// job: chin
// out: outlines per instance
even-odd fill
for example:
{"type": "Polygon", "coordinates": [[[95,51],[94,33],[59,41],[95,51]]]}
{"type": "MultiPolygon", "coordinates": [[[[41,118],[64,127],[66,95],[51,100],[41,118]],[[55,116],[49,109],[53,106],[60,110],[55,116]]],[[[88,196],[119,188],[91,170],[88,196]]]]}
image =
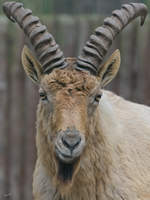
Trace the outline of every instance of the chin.
{"type": "Polygon", "coordinates": [[[70,190],[73,184],[75,177],[79,170],[80,166],[80,157],[73,159],[72,158],[70,162],[69,163],[67,158],[67,161],[61,159],[57,156],[55,156],[56,169],[56,173],[55,182],[56,186],[59,190],[60,192],[63,196],[67,193],[71,191],[70,190]]]}
{"type": "Polygon", "coordinates": [[[75,129],[69,129],[69,127],[66,131],[62,131],[57,134],[58,135],[55,141],[54,152],[56,168],[56,171],[55,182],[58,189],[61,193],[65,193],[71,191],[71,187],[73,184],[76,178],[77,173],[79,172],[80,166],[80,160],[84,150],[85,146],[85,136],[75,129]]]}

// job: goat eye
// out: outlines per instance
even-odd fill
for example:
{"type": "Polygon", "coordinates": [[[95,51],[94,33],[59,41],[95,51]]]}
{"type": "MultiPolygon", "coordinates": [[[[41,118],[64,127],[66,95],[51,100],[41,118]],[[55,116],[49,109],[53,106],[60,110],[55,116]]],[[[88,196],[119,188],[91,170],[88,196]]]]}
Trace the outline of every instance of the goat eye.
{"type": "Polygon", "coordinates": [[[47,100],[47,96],[46,93],[42,92],[41,91],[40,95],[41,100],[44,100],[42,101],[47,100]]]}
{"type": "Polygon", "coordinates": [[[102,94],[97,94],[95,97],[95,101],[98,102],[99,102],[102,96],[102,94]]]}

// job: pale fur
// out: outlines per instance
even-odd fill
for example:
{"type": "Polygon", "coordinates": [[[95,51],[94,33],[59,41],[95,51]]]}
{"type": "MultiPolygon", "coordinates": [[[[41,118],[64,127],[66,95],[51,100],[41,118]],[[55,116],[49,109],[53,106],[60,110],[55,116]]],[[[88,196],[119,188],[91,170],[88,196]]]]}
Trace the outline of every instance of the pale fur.
{"type": "MultiPolygon", "coordinates": [[[[49,166],[43,166],[42,153],[43,149],[40,149],[40,144],[44,146],[45,152],[48,151],[43,134],[41,133],[44,131],[38,123],[37,145],[38,149],[38,157],[34,174],[33,189],[34,199],[37,200],[150,200],[150,108],[146,106],[130,102],[108,91],[103,91],[103,95],[98,108],[91,120],[90,129],[90,138],[86,149],[80,163],[80,168],[77,174],[74,178],[73,184],[65,195],[61,196],[58,188],[53,184],[53,180],[51,180],[51,176],[48,171],[49,166]]],[[[42,115],[43,114],[39,114],[40,110],[38,110],[37,122],[42,115]]],[[[50,160],[44,162],[53,165],[50,160]]]]}
{"type": "MultiPolygon", "coordinates": [[[[33,181],[33,192],[34,200],[150,200],[150,107],[130,102],[110,92],[103,90],[103,94],[98,106],[92,115],[85,111],[88,110],[85,99],[98,85],[103,86],[112,80],[118,71],[120,64],[120,54],[117,50],[110,58],[102,68],[98,77],[91,76],[88,72],[81,72],[71,69],[75,59],[70,58],[67,61],[70,66],[65,70],[57,70],[48,75],[42,76],[41,71],[42,68],[34,62],[34,58],[30,56],[30,52],[25,48],[23,52],[23,63],[26,73],[31,78],[40,82],[40,87],[44,83],[40,80],[45,80],[44,86],[48,93],[52,90],[59,93],[55,99],[58,105],[55,105],[54,111],[56,111],[54,117],[59,120],[52,124],[52,119],[48,117],[50,111],[48,107],[51,104],[42,105],[41,100],[38,106],[37,117],[37,134],[36,138],[37,152],[37,159],[33,181]],[[70,111],[64,117],[67,124],[63,124],[64,131],[70,122],[70,115],[72,116],[74,124],[82,132],[85,127],[86,146],[81,155],[80,161],[70,183],[65,183],[60,181],[57,176],[57,164],[54,158],[54,138],[57,137],[57,129],[60,126],[59,117],[65,109],[70,111]],[[74,98],[70,98],[67,87],[73,91],[74,98]],[[76,88],[82,90],[81,94],[77,96],[76,88]],[[34,73],[33,66],[38,73],[34,79],[34,73]],[[65,87],[61,86],[65,83],[65,87]],[[88,118],[85,114],[88,113],[88,118]],[[82,120],[79,120],[80,116],[82,120]]],[[[91,108],[94,108],[92,104],[91,108]]]]}

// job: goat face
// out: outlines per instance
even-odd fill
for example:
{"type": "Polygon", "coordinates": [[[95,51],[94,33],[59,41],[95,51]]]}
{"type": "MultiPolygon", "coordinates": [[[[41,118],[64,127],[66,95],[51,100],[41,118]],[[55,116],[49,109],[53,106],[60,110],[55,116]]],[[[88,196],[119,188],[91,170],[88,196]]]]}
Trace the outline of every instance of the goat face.
{"type": "MultiPolygon", "coordinates": [[[[89,72],[76,70],[73,66],[77,63],[75,59],[65,59],[69,66],[64,69],[56,69],[48,74],[42,74],[41,66],[33,57],[27,47],[25,47],[22,54],[22,60],[25,71],[30,78],[39,85],[40,100],[38,112],[38,121],[37,125],[42,127],[39,128],[46,140],[46,141],[42,148],[47,144],[48,148],[45,154],[50,154],[49,159],[54,161],[56,170],[56,178],[64,182],[71,182],[73,178],[80,168],[80,161],[87,147],[88,140],[91,136],[90,125],[94,126],[92,118],[98,113],[96,112],[102,93],[101,88],[109,82],[110,82],[117,72],[120,64],[120,54],[118,50],[113,54],[106,64],[102,66],[101,70],[98,76],[92,76],[89,72]]],[[[47,155],[43,156],[47,158],[47,155]]]]}
{"type": "Polygon", "coordinates": [[[58,177],[65,181],[71,180],[74,172],[75,172],[87,142],[88,138],[89,129],[88,124],[90,124],[90,120],[98,104],[98,102],[101,96],[101,92],[98,81],[94,76],[90,76],[88,72],[80,72],[69,68],[62,70],[54,70],[50,75],[45,75],[42,81],[40,87],[40,95],[41,97],[40,106],[44,113],[45,113],[42,119],[44,123],[47,133],[44,133],[47,135],[49,146],[52,146],[54,156],[57,164],[58,172],[58,177]]]}

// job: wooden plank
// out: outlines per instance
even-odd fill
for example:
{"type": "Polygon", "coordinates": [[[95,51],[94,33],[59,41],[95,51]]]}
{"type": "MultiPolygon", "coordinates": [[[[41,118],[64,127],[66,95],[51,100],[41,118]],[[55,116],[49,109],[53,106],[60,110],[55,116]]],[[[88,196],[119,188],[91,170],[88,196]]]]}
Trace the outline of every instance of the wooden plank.
{"type": "Polygon", "coordinates": [[[20,200],[20,177],[21,179],[20,172],[21,168],[20,167],[20,163],[21,159],[24,155],[20,154],[22,153],[22,148],[24,148],[23,144],[21,143],[22,137],[23,137],[25,133],[24,124],[24,95],[24,74],[22,69],[20,66],[20,52],[22,43],[22,39],[20,30],[13,25],[11,28],[13,39],[12,51],[13,59],[11,65],[11,77],[12,81],[11,96],[11,109],[10,107],[11,113],[11,130],[10,134],[11,142],[10,163],[11,164],[10,183],[10,192],[12,196],[12,198],[16,200],[20,200]]]}
{"type": "Polygon", "coordinates": [[[141,58],[137,57],[137,53],[138,37],[138,31],[139,23],[135,22],[132,25],[130,34],[129,39],[130,44],[129,47],[128,52],[129,56],[128,60],[129,64],[128,71],[130,82],[128,87],[130,88],[130,94],[129,99],[133,101],[137,101],[138,99],[138,70],[139,66],[138,64],[140,59],[141,58]]]}
{"type": "Polygon", "coordinates": [[[25,143],[24,162],[24,171],[25,175],[24,180],[24,199],[32,199],[32,183],[33,171],[35,166],[36,152],[35,146],[36,124],[36,111],[38,99],[39,97],[38,90],[37,86],[33,85],[33,83],[27,77],[26,79],[26,86],[25,84],[26,90],[26,124],[25,143]]]}
{"type": "Polygon", "coordinates": [[[77,33],[76,32],[75,19],[70,16],[70,18],[66,17],[68,16],[63,15],[60,19],[59,17],[59,24],[58,28],[59,36],[57,37],[61,38],[60,43],[60,47],[61,45],[63,52],[64,50],[64,55],[67,57],[74,57],[76,53],[76,43],[75,38],[77,33]]]}
{"type": "Polygon", "coordinates": [[[130,99],[131,92],[130,87],[130,83],[131,79],[130,78],[132,67],[130,66],[131,64],[132,56],[130,54],[132,41],[131,40],[131,35],[132,29],[133,27],[131,23],[129,26],[125,28],[121,34],[120,32],[121,41],[120,45],[121,59],[120,76],[120,88],[119,95],[120,95],[128,99],[130,99]]]}
{"type": "Polygon", "coordinates": [[[11,153],[11,140],[10,136],[11,132],[11,120],[10,116],[12,103],[11,98],[12,85],[11,70],[12,52],[13,40],[11,34],[11,27],[8,23],[8,21],[6,22],[7,28],[7,32],[4,38],[6,44],[5,48],[5,52],[7,56],[6,63],[6,81],[7,79],[6,85],[7,91],[6,89],[6,94],[7,98],[6,99],[6,103],[4,119],[6,120],[5,127],[6,149],[5,147],[5,151],[5,188],[5,195],[7,198],[11,198],[12,196],[11,192],[10,191],[10,183],[11,165],[10,160],[11,156],[10,151],[11,153]]]}
{"type": "Polygon", "coordinates": [[[148,105],[150,105],[150,95],[149,91],[150,79],[150,72],[149,68],[150,68],[149,64],[149,60],[150,44],[150,20],[148,24],[147,22],[148,31],[147,29],[147,35],[145,35],[144,41],[143,39],[145,46],[144,44],[143,54],[142,52],[142,57],[143,57],[141,66],[142,68],[142,72],[141,76],[144,78],[142,78],[143,88],[142,92],[144,99],[144,103],[148,105]]]}
{"type": "Polygon", "coordinates": [[[7,103],[6,105],[7,99],[7,78],[6,74],[7,64],[7,60],[6,43],[5,36],[7,32],[7,26],[6,21],[0,20],[1,29],[0,34],[1,41],[0,46],[0,139],[1,137],[0,142],[0,199],[3,199],[5,195],[5,182],[7,178],[6,176],[5,169],[5,161],[6,143],[7,141],[5,133],[6,129],[7,118],[6,117],[6,111],[7,103]]]}

